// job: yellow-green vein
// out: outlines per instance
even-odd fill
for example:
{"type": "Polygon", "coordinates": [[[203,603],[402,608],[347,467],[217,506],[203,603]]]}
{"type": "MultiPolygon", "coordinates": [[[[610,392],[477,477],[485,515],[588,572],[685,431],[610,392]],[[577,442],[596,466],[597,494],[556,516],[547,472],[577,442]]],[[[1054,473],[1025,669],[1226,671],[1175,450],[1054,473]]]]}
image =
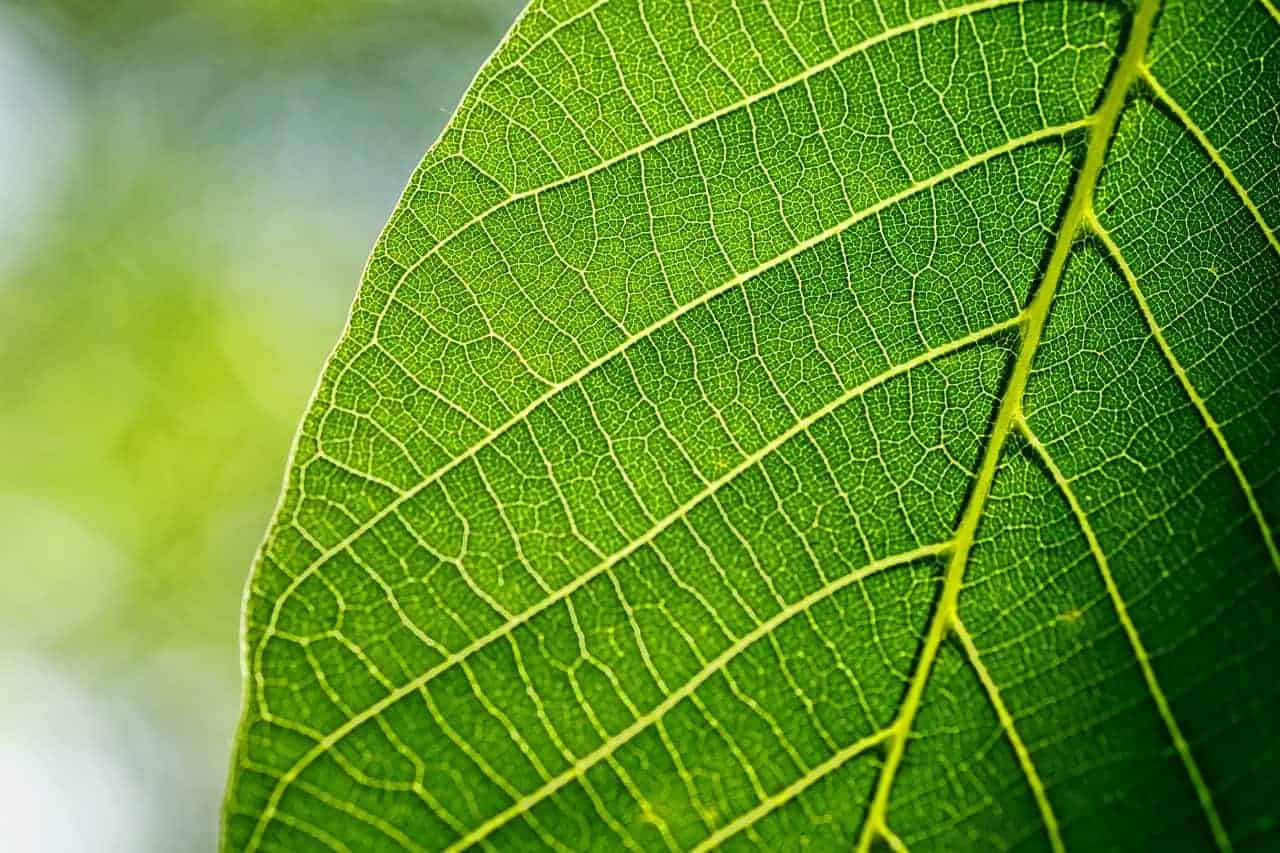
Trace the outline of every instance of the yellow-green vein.
{"type": "Polygon", "coordinates": [[[1240,462],[1217,421],[1210,412],[1206,403],[1165,337],[1161,326],[1155,317],[1134,273],[1112,236],[1096,217],[1091,215],[1088,220],[1089,227],[1106,249],[1125,280],[1138,305],[1151,334],[1176,377],[1224,456],[1243,494],[1260,532],[1273,565],[1280,571],[1280,551],[1275,543],[1272,531],[1240,462]]]}
{"type": "Polygon", "coordinates": [[[1092,209],[1094,192],[1117,124],[1125,106],[1129,90],[1139,75],[1159,8],[1159,0],[1142,0],[1133,17],[1128,39],[1093,118],[1084,159],[1071,190],[1070,201],[1055,234],[1044,276],[1029,304],[1023,319],[1022,340],[987,442],[971,492],[956,531],[956,544],[944,575],[943,586],[895,722],[895,733],[888,741],[888,751],[858,843],[858,851],[868,851],[873,841],[887,829],[889,797],[939,648],[954,619],[965,570],[1004,445],[1020,411],[1022,400],[1058,284],[1064,273],[1076,237],[1092,209]]]}
{"type": "MultiPolygon", "coordinates": [[[[446,849],[451,853],[465,849],[482,841],[499,828],[533,808],[538,803],[579,778],[602,760],[609,757],[695,692],[707,680],[724,669],[731,661],[756,642],[772,633],[781,625],[843,589],[888,569],[945,553],[952,545],[945,542],[921,547],[876,561],[839,578],[785,607],[736,640],[681,687],[671,692],[656,706],[556,777],[487,820],[446,849]]],[[[857,749],[844,755],[845,760],[865,748],[860,741],[854,745],[857,749]]],[[[868,736],[867,741],[878,742],[885,732],[878,732],[868,736]]],[[[806,772],[807,777],[827,764],[806,772]]]]}
{"type": "Polygon", "coordinates": [[[1144,65],[1141,69],[1142,80],[1156,97],[1158,101],[1166,107],[1199,144],[1228,183],[1251,215],[1274,250],[1280,255],[1280,241],[1258,207],[1219,151],[1204,132],[1185,110],[1161,84],[1149,67],[1144,65]]]}
{"type": "Polygon", "coordinates": [[[1128,639],[1149,691],[1193,786],[1216,843],[1221,850],[1230,851],[1232,844],[1215,806],[1211,792],[1204,780],[1157,677],[1149,655],[1112,574],[1107,557],[1101,546],[1085,511],[1067,477],[1056,464],[1044,443],[1039,439],[1025,419],[1020,417],[1017,423],[1020,433],[1042,462],[1069,506],[1087,542],[1117,616],[1128,639]]]}
{"type": "Polygon", "coordinates": [[[982,660],[977,645],[957,613],[953,619],[951,627],[985,691],[1026,778],[1041,815],[1051,847],[1055,853],[1062,853],[1065,849],[1060,832],[1060,828],[1043,783],[1033,762],[1029,751],[1017,730],[1012,715],[1005,705],[996,682],[982,660]]]}

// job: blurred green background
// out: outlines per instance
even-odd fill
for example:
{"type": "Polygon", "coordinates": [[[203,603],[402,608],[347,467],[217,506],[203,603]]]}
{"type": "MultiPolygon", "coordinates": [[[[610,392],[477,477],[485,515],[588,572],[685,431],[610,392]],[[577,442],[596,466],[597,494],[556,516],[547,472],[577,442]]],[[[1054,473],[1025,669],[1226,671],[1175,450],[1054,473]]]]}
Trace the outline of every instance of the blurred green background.
{"type": "Polygon", "coordinates": [[[218,814],[239,698],[238,620],[242,585],[279,490],[289,443],[315,379],[341,327],[367,253],[416,162],[440,129],[471,77],[512,21],[523,0],[370,0],[332,5],[302,0],[38,0],[0,3],[0,848],[4,850],[210,850],[215,846],[218,814]]]}

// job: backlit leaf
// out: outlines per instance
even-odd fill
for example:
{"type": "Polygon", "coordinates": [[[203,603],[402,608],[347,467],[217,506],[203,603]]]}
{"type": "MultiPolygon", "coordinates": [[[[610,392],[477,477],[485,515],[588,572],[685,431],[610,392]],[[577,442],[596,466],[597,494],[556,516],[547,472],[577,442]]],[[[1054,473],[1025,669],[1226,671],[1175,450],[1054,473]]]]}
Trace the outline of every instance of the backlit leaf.
{"type": "Polygon", "coordinates": [[[373,253],[349,321],[300,430],[282,502],[250,580],[245,617],[246,693],[223,829],[228,849],[829,849],[1152,849],[1277,846],[1280,563],[1271,522],[1280,515],[1280,109],[1280,16],[1270,0],[884,0],[536,0],[475,81],[450,125],[418,169],[373,253]]]}

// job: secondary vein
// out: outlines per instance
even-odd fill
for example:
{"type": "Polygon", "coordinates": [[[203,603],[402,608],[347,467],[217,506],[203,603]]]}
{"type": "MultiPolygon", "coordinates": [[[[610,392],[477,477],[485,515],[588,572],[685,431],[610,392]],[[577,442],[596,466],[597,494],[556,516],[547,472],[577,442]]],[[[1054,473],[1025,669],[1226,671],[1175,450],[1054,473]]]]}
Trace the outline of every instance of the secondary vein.
{"type": "Polygon", "coordinates": [[[981,684],[985,690],[1026,778],[1041,815],[1052,850],[1056,853],[1063,853],[1065,849],[1060,832],[1060,828],[1045,788],[1032,759],[1030,753],[1016,728],[1013,717],[1003,702],[998,686],[983,662],[976,643],[957,615],[954,619],[952,628],[981,684]]]}
{"type": "MultiPolygon", "coordinates": [[[[692,697],[699,686],[724,668],[747,648],[770,634],[787,621],[847,587],[886,570],[943,553],[950,547],[949,541],[918,548],[879,560],[833,581],[781,610],[729,646],[680,688],[670,693],[663,701],[556,777],[487,820],[467,835],[449,846],[447,851],[460,851],[479,843],[499,828],[584,774],[602,760],[607,759],[686,698],[692,697]]],[[[847,760],[885,737],[883,731],[871,734],[837,754],[847,760]]],[[[806,772],[800,781],[816,779],[829,772],[830,760],[806,772]]],[[[764,798],[761,803],[769,803],[776,797],[789,798],[787,788],[773,796],[764,798]]]]}
{"type": "Polygon", "coordinates": [[[1162,328],[1156,319],[1134,273],[1111,234],[1094,216],[1089,216],[1088,225],[1104,246],[1119,269],[1138,305],[1145,321],[1156,343],[1203,422],[1214,438],[1234,475],[1263,538],[1265,546],[1274,566],[1280,572],[1280,551],[1277,547],[1272,531],[1240,462],[1217,421],[1209,411],[1206,403],[1165,337],[1162,328]]]}
{"type": "Polygon", "coordinates": [[[1140,71],[1141,78],[1159,102],[1165,106],[1199,144],[1226,180],[1255,221],[1276,253],[1280,255],[1280,240],[1234,172],[1203,130],[1163,86],[1148,67],[1144,65],[1140,71]]]}
{"type": "Polygon", "coordinates": [[[1148,653],[1111,572],[1109,563],[1084,510],[1068,480],[1056,464],[1046,447],[1023,418],[1019,417],[1017,425],[1022,435],[1048,470],[1059,490],[1066,500],[1085,537],[1117,616],[1128,639],[1154,702],[1185,768],[1205,815],[1219,850],[1231,851],[1232,844],[1216,808],[1211,792],[1203,778],[1156,675],[1148,653]]]}

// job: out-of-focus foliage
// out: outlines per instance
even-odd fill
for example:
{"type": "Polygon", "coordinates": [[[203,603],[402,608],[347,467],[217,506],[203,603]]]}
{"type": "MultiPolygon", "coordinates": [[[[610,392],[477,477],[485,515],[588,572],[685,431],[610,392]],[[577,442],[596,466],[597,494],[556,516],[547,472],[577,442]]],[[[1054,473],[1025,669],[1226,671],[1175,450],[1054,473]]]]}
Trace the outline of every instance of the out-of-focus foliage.
{"type": "Polygon", "coordinates": [[[514,0],[322,4],[63,0],[0,6],[0,418],[0,692],[0,793],[12,807],[0,814],[4,849],[211,849],[239,691],[236,622],[245,570],[275,499],[289,436],[358,279],[361,261],[409,170],[517,9],[514,0]]]}

